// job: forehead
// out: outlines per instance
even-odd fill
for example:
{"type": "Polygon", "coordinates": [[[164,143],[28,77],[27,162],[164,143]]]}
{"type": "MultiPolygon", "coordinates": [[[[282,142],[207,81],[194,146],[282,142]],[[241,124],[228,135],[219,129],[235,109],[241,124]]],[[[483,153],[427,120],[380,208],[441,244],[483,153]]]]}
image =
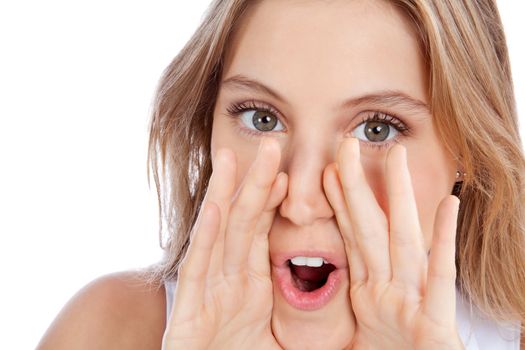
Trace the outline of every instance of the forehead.
{"type": "Polygon", "coordinates": [[[332,105],[343,99],[377,91],[392,90],[402,91],[422,101],[428,101],[426,94],[428,81],[426,69],[415,32],[409,19],[400,9],[388,1],[376,0],[262,0],[252,5],[239,24],[226,55],[223,78],[238,74],[247,75],[275,88],[291,100],[298,98],[319,101],[329,98],[332,105]]]}

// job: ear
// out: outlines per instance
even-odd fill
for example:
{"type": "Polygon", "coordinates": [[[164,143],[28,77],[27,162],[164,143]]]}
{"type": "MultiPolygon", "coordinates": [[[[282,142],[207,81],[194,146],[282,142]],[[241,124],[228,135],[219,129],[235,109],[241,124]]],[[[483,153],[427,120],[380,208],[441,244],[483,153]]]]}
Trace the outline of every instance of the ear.
{"type": "Polygon", "coordinates": [[[455,182],[461,182],[465,180],[465,176],[467,175],[465,169],[466,169],[463,155],[458,151],[457,151],[453,153],[453,160],[455,163],[455,172],[456,170],[455,177],[455,182]]]}

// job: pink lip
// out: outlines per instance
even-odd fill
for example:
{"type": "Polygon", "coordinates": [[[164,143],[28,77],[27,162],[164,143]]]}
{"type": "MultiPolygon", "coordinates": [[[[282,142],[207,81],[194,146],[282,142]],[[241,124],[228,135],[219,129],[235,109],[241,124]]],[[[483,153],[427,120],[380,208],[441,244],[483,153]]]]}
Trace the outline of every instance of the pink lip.
{"type": "Polygon", "coordinates": [[[272,256],[273,267],[272,270],[277,285],[280,292],[288,303],[292,306],[301,310],[310,311],[320,309],[330,302],[340,289],[341,283],[345,278],[348,278],[346,258],[342,259],[337,257],[333,254],[321,252],[310,252],[297,252],[272,256]],[[292,274],[287,261],[295,256],[322,257],[337,268],[328,277],[327,281],[322,287],[311,292],[302,291],[296,288],[292,278],[292,274]]]}

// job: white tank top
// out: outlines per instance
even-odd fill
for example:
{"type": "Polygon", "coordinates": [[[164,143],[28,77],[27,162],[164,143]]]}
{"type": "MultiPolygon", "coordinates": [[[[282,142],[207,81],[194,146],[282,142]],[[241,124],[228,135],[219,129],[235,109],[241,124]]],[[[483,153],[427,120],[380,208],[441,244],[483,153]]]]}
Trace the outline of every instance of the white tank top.
{"type": "MultiPolygon", "coordinates": [[[[457,310],[456,317],[459,334],[462,340],[466,350],[520,350],[520,323],[516,322],[500,325],[493,321],[482,317],[480,312],[474,308],[471,311],[469,304],[460,295],[457,291],[456,306],[457,310]]],[[[173,301],[173,297],[175,286],[175,281],[168,281],[165,283],[167,307],[167,320],[169,320],[173,301]]]]}

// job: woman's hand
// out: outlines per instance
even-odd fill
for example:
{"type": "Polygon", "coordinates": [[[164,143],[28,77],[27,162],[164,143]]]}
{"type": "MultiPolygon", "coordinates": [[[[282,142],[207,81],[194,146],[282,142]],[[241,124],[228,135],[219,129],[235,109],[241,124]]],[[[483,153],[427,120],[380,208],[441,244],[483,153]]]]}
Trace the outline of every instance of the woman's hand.
{"type": "Polygon", "coordinates": [[[191,242],[179,272],[173,309],[163,339],[163,349],[266,349],[279,348],[271,330],[271,316],[273,301],[269,259],[268,234],[272,224],[276,208],[283,200],[287,190],[287,176],[283,173],[277,174],[280,161],[280,147],[273,139],[263,139],[256,158],[235,195],[236,162],[234,153],[227,149],[219,150],[214,160],[214,169],[207,192],[196,223],[191,232],[191,242]]]}
{"type": "Polygon", "coordinates": [[[346,140],[339,151],[337,163],[327,167],[324,178],[325,191],[334,210],[344,241],[349,264],[350,278],[350,297],[356,320],[356,328],[352,349],[463,349],[455,324],[455,234],[459,200],[453,196],[448,196],[440,203],[435,219],[430,258],[425,249],[407,163],[405,147],[398,145],[393,146],[388,154],[386,164],[386,175],[388,202],[388,218],[378,204],[366,180],[360,160],[359,141],[355,138],[346,140]]]}

